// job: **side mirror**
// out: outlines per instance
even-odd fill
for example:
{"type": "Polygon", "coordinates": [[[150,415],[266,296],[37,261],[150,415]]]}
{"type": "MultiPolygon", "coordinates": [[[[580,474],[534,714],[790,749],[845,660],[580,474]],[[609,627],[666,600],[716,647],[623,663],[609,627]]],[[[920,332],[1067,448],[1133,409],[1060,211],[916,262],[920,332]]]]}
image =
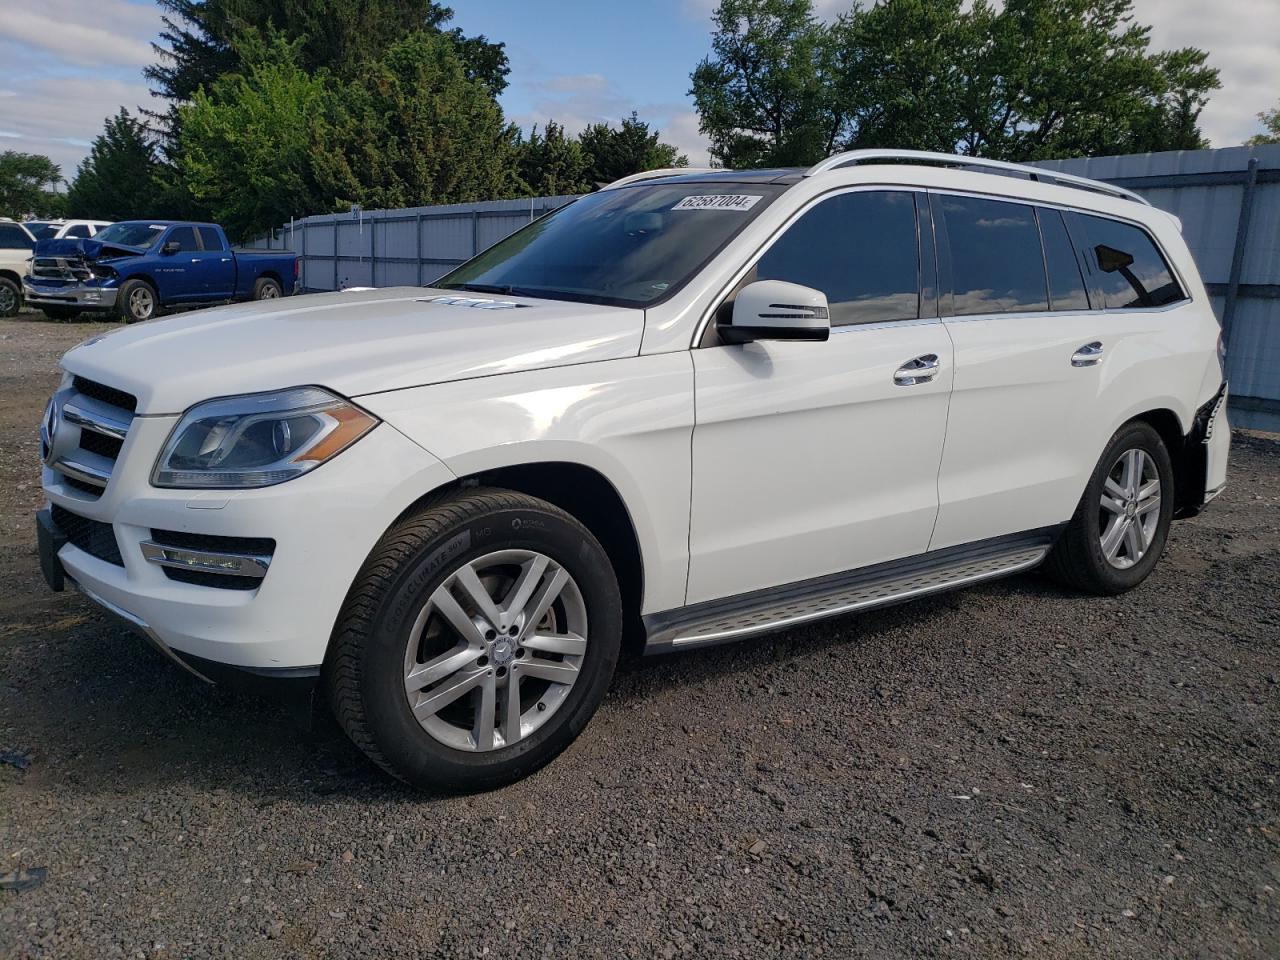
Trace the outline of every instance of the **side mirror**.
{"type": "Polygon", "coordinates": [[[181,243],[174,240],[172,240],[165,243],[161,249],[161,253],[167,256],[177,254],[181,249],[181,243]]]}
{"type": "Polygon", "coordinates": [[[754,282],[741,289],[735,297],[729,322],[718,324],[718,332],[724,343],[739,344],[762,340],[827,341],[830,334],[829,306],[825,294],[819,290],[783,281],[764,280],[754,282]]]}

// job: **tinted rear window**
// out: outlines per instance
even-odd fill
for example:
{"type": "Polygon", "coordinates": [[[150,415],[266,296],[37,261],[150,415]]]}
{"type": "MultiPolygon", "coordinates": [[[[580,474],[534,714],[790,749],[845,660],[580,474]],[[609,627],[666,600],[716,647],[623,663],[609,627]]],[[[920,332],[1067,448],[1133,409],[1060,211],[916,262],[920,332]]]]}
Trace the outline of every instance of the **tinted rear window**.
{"type": "Polygon", "coordinates": [[[199,234],[205,251],[220,251],[224,250],[224,245],[218,231],[211,227],[199,227],[199,234]]]}
{"type": "Polygon", "coordinates": [[[795,221],[758,262],[754,279],[788,281],[823,291],[828,298],[833,325],[915,319],[919,314],[919,252],[915,199],[911,192],[859,191],[835,196],[816,205],[795,221]]]}
{"type": "Polygon", "coordinates": [[[1044,311],[1049,308],[1043,252],[1034,210],[1031,206],[1001,201],[943,195],[940,199],[949,240],[954,316],[1044,311]]]}
{"type": "Polygon", "coordinates": [[[1081,215],[1079,219],[1087,232],[1089,249],[1107,309],[1158,307],[1184,300],[1186,296],[1151,237],[1142,229],[1132,225],[1100,217],[1081,215]]]}
{"type": "Polygon", "coordinates": [[[22,228],[15,224],[8,224],[0,223],[0,248],[15,249],[30,249],[34,246],[32,240],[22,228]]]}

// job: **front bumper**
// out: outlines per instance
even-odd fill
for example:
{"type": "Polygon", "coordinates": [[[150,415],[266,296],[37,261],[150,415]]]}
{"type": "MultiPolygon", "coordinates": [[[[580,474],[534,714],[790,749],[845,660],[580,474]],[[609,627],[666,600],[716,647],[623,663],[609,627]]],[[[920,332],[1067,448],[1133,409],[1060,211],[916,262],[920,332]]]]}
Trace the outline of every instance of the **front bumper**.
{"type": "Polygon", "coordinates": [[[351,583],[381,535],[407,507],[431,490],[455,479],[438,460],[384,423],[331,462],[294,481],[256,490],[226,491],[162,490],[150,486],[148,473],[177,417],[138,416],[133,422],[106,487],[98,498],[75,488],[61,472],[43,469],[43,490],[50,503],[80,518],[106,525],[119,554],[108,558],[91,542],[83,549],[67,539],[46,514],[40,521],[41,565],[52,589],[68,579],[88,598],[204,679],[217,680],[221,666],[262,677],[315,677],[351,583]],[[266,574],[255,589],[228,589],[174,578],[142,545],[154,539],[154,530],[194,535],[275,539],[276,546],[266,574]]]}
{"type": "Polygon", "coordinates": [[[105,287],[87,284],[77,284],[58,281],[44,281],[39,278],[28,276],[23,278],[24,297],[28,305],[40,306],[45,305],[88,310],[93,309],[111,309],[116,305],[117,289],[113,287],[105,287]]]}

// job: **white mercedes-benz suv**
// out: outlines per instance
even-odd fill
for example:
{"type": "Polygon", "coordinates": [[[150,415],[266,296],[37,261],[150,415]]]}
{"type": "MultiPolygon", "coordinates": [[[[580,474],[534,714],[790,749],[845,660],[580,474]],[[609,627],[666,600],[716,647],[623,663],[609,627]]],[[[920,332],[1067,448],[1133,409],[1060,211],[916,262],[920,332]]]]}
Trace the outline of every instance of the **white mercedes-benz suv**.
{"type": "Polygon", "coordinates": [[[863,150],[833,157],[808,170],[660,171],[628,178],[542,217],[427,288],[382,289],[239,305],[135,325],[72,348],[42,428],[46,507],[37,518],[43,571],[55,591],[69,580],[188,670],[217,683],[237,678],[320,689],[351,739],[379,766],[410,783],[454,790],[492,787],[533,771],[571,743],[601,702],[622,652],[694,649],[1043,566],[1080,590],[1111,595],[1138,586],[1160,558],[1172,519],[1192,515],[1224,487],[1229,439],[1219,328],[1176,219],[1118,188],[1033,168],[931,154],[863,150]]]}

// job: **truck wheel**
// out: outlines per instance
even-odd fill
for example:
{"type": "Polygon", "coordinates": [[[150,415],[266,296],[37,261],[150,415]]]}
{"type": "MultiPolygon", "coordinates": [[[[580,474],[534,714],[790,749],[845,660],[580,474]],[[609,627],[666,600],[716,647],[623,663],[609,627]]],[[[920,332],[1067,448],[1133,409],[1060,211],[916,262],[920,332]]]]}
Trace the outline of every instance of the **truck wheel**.
{"type": "Polygon", "coordinates": [[[63,322],[71,320],[78,316],[80,312],[79,310],[65,307],[45,306],[41,308],[44,315],[50,320],[59,322],[63,322]]]}
{"type": "Polygon", "coordinates": [[[464,792],[492,788],[524,777],[559,755],[586,725],[607,692],[620,652],[622,602],[609,558],[593,535],[569,514],[537,498],[499,489],[478,489],[436,500],[394,525],[374,549],[353,584],[336,625],[324,671],[332,710],[351,740],[382,769],[414,786],[464,792]]]}
{"type": "Polygon", "coordinates": [[[274,299],[282,296],[282,289],[279,283],[273,279],[264,277],[258,279],[255,283],[253,293],[253,300],[274,299]]]}
{"type": "Polygon", "coordinates": [[[121,319],[126,323],[142,322],[162,315],[157,291],[146,280],[132,279],[125,282],[120,288],[117,301],[117,309],[121,319]]]}
{"type": "Polygon", "coordinates": [[[1136,587],[1150,574],[1165,547],[1174,508],[1175,494],[1172,464],[1165,444],[1155,429],[1143,421],[1134,421],[1122,427],[1109,443],[1093,473],[1081,502],[1046,564],[1046,571],[1058,581],[1080,590],[1103,595],[1115,595],[1136,587]]]}
{"type": "Polygon", "coordinates": [[[14,281],[4,277],[0,277],[0,317],[9,317],[17,315],[22,305],[23,299],[21,289],[14,281]]]}

